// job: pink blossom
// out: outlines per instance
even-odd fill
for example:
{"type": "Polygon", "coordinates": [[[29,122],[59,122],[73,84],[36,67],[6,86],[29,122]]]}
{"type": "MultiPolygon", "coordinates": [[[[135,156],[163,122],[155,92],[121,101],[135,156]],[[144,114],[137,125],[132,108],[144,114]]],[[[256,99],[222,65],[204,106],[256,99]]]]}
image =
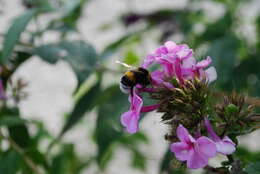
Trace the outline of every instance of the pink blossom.
{"type": "Polygon", "coordinates": [[[211,58],[209,56],[204,60],[197,62],[193,56],[193,52],[186,44],[178,45],[174,42],[168,40],[166,43],[155,50],[154,53],[148,55],[144,61],[142,67],[147,68],[153,64],[157,64],[161,65],[161,70],[158,70],[151,74],[153,81],[158,86],[162,86],[162,84],[168,80],[170,80],[174,77],[179,80],[180,84],[184,84],[184,81],[187,80],[193,79],[197,77],[201,79],[206,78],[209,83],[217,79],[217,74],[215,68],[211,67],[205,70],[212,62],[211,58]]]}
{"type": "Polygon", "coordinates": [[[208,119],[205,119],[205,126],[209,134],[211,139],[215,142],[217,150],[217,152],[222,153],[220,154],[228,155],[234,153],[236,149],[235,144],[228,136],[223,136],[225,137],[221,139],[214,131],[208,119]]]}
{"type": "Polygon", "coordinates": [[[131,102],[130,110],[126,112],[121,115],[121,121],[122,125],[126,127],[127,132],[131,133],[136,133],[138,130],[138,124],[140,117],[141,112],[149,112],[154,110],[158,108],[159,106],[160,105],[156,104],[148,106],[143,106],[143,101],[141,97],[140,97],[138,93],[138,89],[135,88],[133,91],[133,95],[130,95],[129,98],[130,104],[131,102]]]}
{"type": "Polygon", "coordinates": [[[136,89],[134,89],[133,92],[133,96],[129,96],[131,104],[130,109],[130,110],[122,114],[121,118],[121,122],[123,126],[125,126],[128,132],[131,133],[136,133],[138,130],[138,123],[140,116],[141,109],[143,105],[143,102],[141,97],[136,93],[136,89]]]}
{"type": "Polygon", "coordinates": [[[181,142],[173,143],[171,145],[171,150],[175,155],[178,160],[183,161],[187,161],[187,167],[191,169],[196,169],[205,167],[208,163],[208,159],[215,156],[216,154],[216,146],[214,142],[208,138],[204,136],[198,137],[200,138],[195,139],[191,136],[186,128],[181,125],[179,125],[177,129],[177,135],[180,141],[181,142]]]}

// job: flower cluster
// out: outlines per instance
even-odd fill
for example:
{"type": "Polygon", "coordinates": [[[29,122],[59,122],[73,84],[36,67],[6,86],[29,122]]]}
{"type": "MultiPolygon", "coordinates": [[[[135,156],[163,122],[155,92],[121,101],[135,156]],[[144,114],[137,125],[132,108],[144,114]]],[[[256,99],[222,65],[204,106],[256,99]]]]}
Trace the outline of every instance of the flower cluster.
{"type": "Polygon", "coordinates": [[[141,67],[145,69],[156,69],[150,73],[150,78],[151,84],[146,86],[138,84],[133,88],[129,96],[130,110],[122,114],[121,119],[121,123],[129,133],[136,133],[138,130],[138,123],[142,112],[149,112],[155,110],[164,113],[161,119],[171,126],[171,131],[169,137],[171,143],[170,150],[174,153],[176,158],[180,161],[187,162],[187,167],[193,169],[205,167],[208,163],[208,159],[214,157],[219,153],[226,155],[232,154],[235,150],[235,144],[227,135],[218,136],[213,129],[208,118],[207,106],[208,92],[208,84],[217,79],[216,68],[208,66],[213,62],[210,57],[197,62],[193,55],[193,50],[186,45],[178,45],[172,41],[168,41],[146,57],[141,67]],[[149,106],[143,106],[143,102],[142,93],[150,93],[151,98],[158,100],[156,104],[149,106]]]}
{"type": "Polygon", "coordinates": [[[162,67],[152,72],[151,73],[151,87],[147,88],[140,85],[137,85],[133,91],[132,95],[129,96],[129,100],[131,104],[129,111],[122,114],[121,118],[121,122],[126,128],[129,133],[134,133],[138,131],[138,121],[142,112],[148,112],[154,110],[158,108],[159,104],[157,104],[150,106],[143,106],[143,103],[141,95],[142,92],[147,92],[152,93],[157,91],[163,88],[167,89],[171,89],[175,88],[171,81],[176,78],[179,82],[179,83],[184,85],[185,80],[190,80],[196,78],[202,79],[206,78],[209,83],[215,80],[217,76],[215,68],[211,67],[205,70],[203,69],[210,65],[212,61],[210,57],[197,63],[196,60],[193,56],[193,51],[186,45],[178,45],[172,41],[168,41],[162,46],[156,49],[154,53],[148,55],[141,66],[143,68],[148,68],[156,64],[158,64],[162,67]]]}

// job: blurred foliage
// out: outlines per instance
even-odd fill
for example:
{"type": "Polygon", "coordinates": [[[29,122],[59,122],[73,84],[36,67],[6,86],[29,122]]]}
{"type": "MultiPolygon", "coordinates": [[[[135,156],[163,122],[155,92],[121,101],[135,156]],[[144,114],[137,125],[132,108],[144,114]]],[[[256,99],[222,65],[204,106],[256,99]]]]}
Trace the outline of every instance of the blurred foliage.
{"type": "MultiPolygon", "coordinates": [[[[38,174],[42,173],[57,174],[78,174],[96,163],[98,170],[106,170],[118,147],[127,149],[131,154],[132,159],[129,165],[141,171],[147,171],[147,156],[140,150],[139,145],[150,143],[148,139],[143,132],[132,135],[125,134],[120,124],[120,114],[128,109],[127,96],[120,92],[117,83],[110,86],[102,85],[106,74],[119,73],[107,65],[110,58],[116,53],[121,53],[125,57],[124,61],[129,64],[136,65],[141,61],[140,53],[136,51],[146,38],[150,34],[156,30],[160,34],[153,42],[160,44],[164,41],[173,39],[177,36],[181,36],[180,43],[187,43],[198,52],[197,58],[204,57],[209,54],[213,59],[213,63],[218,72],[218,78],[214,88],[219,91],[230,92],[234,90],[256,97],[260,97],[260,58],[260,15],[252,25],[256,28],[256,38],[252,39],[250,34],[246,35],[240,31],[246,24],[240,17],[240,8],[252,2],[241,0],[200,0],[196,1],[190,0],[183,9],[159,9],[146,13],[135,12],[130,10],[117,19],[125,28],[125,33],[116,40],[112,41],[101,51],[97,52],[93,45],[82,38],[78,28],[78,22],[82,17],[84,7],[88,6],[88,0],[23,0],[24,12],[10,22],[10,26],[2,36],[3,41],[0,53],[0,61],[2,69],[1,75],[5,88],[20,89],[11,96],[16,100],[12,106],[5,101],[0,101],[0,173],[11,174],[19,173],[24,174],[38,174]],[[51,64],[55,64],[59,61],[66,61],[72,68],[79,82],[73,95],[79,96],[75,102],[74,107],[67,116],[60,134],[56,137],[46,130],[45,125],[36,120],[27,120],[22,118],[20,114],[19,103],[22,99],[19,94],[24,86],[15,86],[11,83],[12,75],[15,71],[34,55],[51,64]],[[97,120],[93,133],[93,139],[85,139],[96,143],[97,153],[92,156],[82,156],[76,152],[75,146],[78,142],[67,143],[62,140],[63,135],[68,132],[85,117],[89,115],[95,111],[97,120]],[[223,6],[225,14],[213,21],[202,8],[193,8],[205,2],[223,6]],[[45,43],[41,42],[44,34],[54,30],[58,36],[57,42],[45,43]],[[31,30],[29,26],[38,23],[43,17],[46,21],[43,27],[31,30]],[[69,40],[71,34],[77,34],[81,39],[69,40]],[[95,77],[94,83],[86,85],[91,76],[95,77]],[[48,147],[42,148],[42,142],[48,142],[48,147]],[[195,30],[198,26],[202,27],[201,31],[195,30]],[[136,28],[141,22],[146,24],[136,28]],[[50,18],[49,14],[57,14],[50,18]],[[32,127],[36,130],[31,132],[32,127]],[[255,43],[250,41],[255,39],[255,43]]],[[[250,174],[260,173],[259,162],[259,152],[254,153],[240,147],[234,156],[242,161],[245,173],[250,174]]],[[[176,171],[172,166],[177,164],[171,160],[173,155],[168,150],[162,157],[161,165],[158,173],[185,173],[185,171],[176,171]]]]}

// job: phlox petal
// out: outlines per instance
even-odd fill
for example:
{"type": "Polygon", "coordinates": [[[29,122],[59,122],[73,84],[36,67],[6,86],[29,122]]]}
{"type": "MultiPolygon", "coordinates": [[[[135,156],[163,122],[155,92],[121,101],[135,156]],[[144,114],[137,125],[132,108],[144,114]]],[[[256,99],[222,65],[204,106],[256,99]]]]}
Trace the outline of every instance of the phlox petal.
{"type": "Polygon", "coordinates": [[[166,43],[164,44],[168,51],[169,52],[173,52],[176,47],[177,46],[175,42],[171,41],[166,41],[168,42],[164,42],[166,43]]]}
{"type": "Polygon", "coordinates": [[[213,141],[206,137],[203,136],[197,139],[195,147],[196,147],[197,151],[198,151],[208,158],[214,157],[215,156],[217,151],[215,143],[213,141]]]}
{"type": "Polygon", "coordinates": [[[129,112],[125,112],[123,115],[122,113],[121,120],[122,125],[124,125],[129,133],[136,133],[138,130],[138,122],[139,116],[137,115],[138,114],[132,111],[127,111],[129,112]]]}
{"type": "Polygon", "coordinates": [[[182,67],[185,68],[191,68],[196,65],[196,59],[193,57],[189,57],[191,58],[185,59],[182,61],[182,67]]]}
{"type": "Polygon", "coordinates": [[[197,169],[205,167],[208,163],[208,158],[207,158],[201,153],[197,151],[193,151],[192,155],[191,153],[190,159],[187,160],[187,167],[191,169],[197,169]]]}
{"type": "Polygon", "coordinates": [[[126,112],[121,115],[121,121],[122,125],[126,127],[127,131],[130,133],[136,133],[138,130],[138,123],[140,116],[140,114],[143,104],[142,98],[137,94],[137,89],[134,89],[133,92],[133,96],[129,96],[129,97],[131,104],[130,110],[126,112]]]}
{"type": "Polygon", "coordinates": [[[208,81],[208,83],[210,83],[216,80],[217,78],[217,73],[215,68],[213,67],[208,68],[205,72],[206,76],[206,77],[208,81]]]}
{"type": "Polygon", "coordinates": [[[161,71],[157,70],[153,72],[152,71],[151,76],[153,85],[161,85],[164,81],[164,73],[161,71]]]}
{"type": "Polygon", "coordinates": [[[232,154],[234,152],[235,152],[236,149],[235,144],[231,139],[228,139],[230,138],[226,136],[220,141],[216,142],[217,151],[220,153],[227,155],[232,154]]]}
{"type": "Polygon", "coordinates": [[[131,110],[135,112],[140,113],[140,111],[143,105],[143,101],[141,97],[136,93],[136,90],[133,91],[133,96],[131,102],[131,110]]]}
{"type": "Polygon", "coordinates": [[[193,53],[192,49],[190,49],[187,45],[183,44],[184,45],[179,45],[178,47],[178,51],[176,53],[178,57],[178,58],[183,59],[185,59],[191,57],[193,53]]]}
{"type": "Polygon", "coordinates": [[[212,62],[211,56],[210,58],[209,55],[206,59],[201,61],[196,64],[196,67],[199,68],[205,68],[209,66],[212,62]]]}
{"type": "Polygon", "coordinates": [[[190,135],[187,129],[181,125],[179,125],[177,129],[177,135],[179,139],[183,142],[190,142],[190,135]]]}
{"type": "Polygon", "coordinates": [[[144,61],[142,65],[140,66],[146,69],[147,68],[155,61],[155,55],[150,54],[148,55],[147,56],[144,61]]]}
{"type": "Polygon", "coordinates": [[[185,161],[189,159],[190,159],[191,151],[192,150],[189,146],[189,145],[184,142],[178,142],[176,143],[172,143],[170,148],[172,152],[174,152],[175,155],[177,159],[181,161],[185,161]]]}

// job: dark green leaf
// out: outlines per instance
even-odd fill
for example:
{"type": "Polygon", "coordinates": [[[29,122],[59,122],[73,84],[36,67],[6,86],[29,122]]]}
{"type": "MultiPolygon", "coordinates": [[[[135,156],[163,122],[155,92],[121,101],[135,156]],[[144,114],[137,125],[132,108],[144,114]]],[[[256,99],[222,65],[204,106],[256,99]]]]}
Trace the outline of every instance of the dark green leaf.
{"type": "MultiPolygon", "coordinates": [[[[8,128],[10,136],[20,147],[25,148],[29,146],[31,142],[30,139],[29,133],[27,128],[24,122],[22,125],[21,120],[20,121],[17,122],[20,122],[19,124],[12,124],[8,126],[8,128]]],[[[2,118],[10,120],[9,121],[8,120],[9,124],[11,119],[13,123],[14,120],[16,120],[16,122],[20,119],[19,112],[18,108],[11,108],[9,109],[5,108],[0,111],[0,116],[1,114],[2,118]]]]}
{"type": "Polygon", "coordinates": [[[16,174],[19,168],[19,164],[21,161],[21,159],[19,155],[14,151],[8,151],[6,152],[1,154],[0,157],[0,173],[3,174],[16,174]]]}
{"type": "Polygon", "coordinates": [[[26,120],[18,117],[8,116],[3,116],[5,117],[0,117],[0,127],[3,126],[13,126],[22,125],[26,123],[28,121],[26,120]]]}
{"type": "Polygon", "coordinates": [[[127,134],[121,137],[120,142],[125,145],[134,145],[134,146],[142,142],[143,143],[144,143],[148,144],[149,141],[146,135],[143,133],[139,131],[140,132],[138,132],[134,134],[127,134]]]}
{"type": "Polygon", "coordinates": [[[172,161],[173,155],[170,151],[171,150],[167,150],[163,157],[162,161],[161,162],[160,169],[160,173],[169,171],[171,170],[170,163],[171,159],[172,161]]]}
{"type": "Polygon", "coordinates": [[[234,80],[232,75],[235,66],[238,59],[238,50],[240,42],[235,36],[230,35],[213,41],[206,55],[211,56],[213,60],[213,65],[216,69],[218,74],[218,78],[216,82],[218,86],[222,89],[227,91],[231,91],[234,87],[234,80]]]}
{"type": "Polygon", "coordinates": [[[255,162],[260,161],[260,151],[256,152],[252,152],[247,149],[248,148],[242,147],[238,147],[235,152],[235,154],[234,154],[236,158],[238,158],[245,163],[251,162],[255,162]]]}
{"type": "Polygon", "coordinates": [[[211,41],[211,42],[216,39],[218,39],[226,35],[226,33],[230,32],[232,23],[232,17],[230,13],[228,11],[224,16],[214,23],[213,24],[209,24],[206,29],[204,33],[202,34],[200,39],[203,39],[205,41],[211,41]]]}
{"type": "Polygon", "coordinates": [[[35,54],[39,55],[42,59],[50,63],[54,63],[58,60],[64,60],[68,62],[71,66],[75,73],[76,73],[78,81],[78,86],[84,82],[84,81],[95,69],[96,64],[97,60],[97,54],[94,48],[89,44],[82,41],[63,41],[55,44],[51,44],[43,45],[39,47],[34,50],[35,54]]]}
{"type": "Polygon", "coordinates": [[[51,165],[50,174],[79,174],[80,172],[82,163],[79,160],[79,159],[74,150],[74,145],[72,144],[67,144],[63,145],[61,150],[53,159],[51,165]]]}
{"type": "Polygon", "coordinates": [[[23,32],[30,21],[36,13],[37,12],[36,9],[31,9],[25,12],[25,13],[14,20],[12,24],[8,30],[4,40],[3,46],[3,50],[2,55],[0,61],[1,62],[3,63],[7,61],[7,60],[11,54],[16,44],[19,40],[21,33],[23,32]]]}
{"type": "Polygon", "coordinates": [[[260,65],[259,54],[255,53],[257,54],[249,54],[246,59],[241,60],[240,64],[234,68],[234,72],[232,78],[234,79],[236,87],[239,91],[245,91],[245,90],[252,96],[260,96],[260,91],[258,90],[260,87],[260,80],[259,82],[260,77],[260,73],[258,69],[260,65]]]}
{"type": "Polygon", "coordinates": [[[9,59],[9,60],[15,68],[14,67],[14,71],[16,67],[17,68],[24,62],[33,55],[29,52],[23,51],[15,51],[15,55],[9,59]]]}
{"type": "Polygon", "coordinates": [[[106,90],[102,92],[102,96],[103,95],[105,100],[100,107],[98,111],[97,125],[96,126],[95,135],[98,147],[98,152],[97,161],[101,169],[105,169],[106,166],[108,161],[104,162],[105,155],[108,150],[110,149],[114,142],[115,142],[122,136],[122,132],[120,128],[120,115],[128,109],[128,103],[127,96],[120,91],[118,85],[116,85],[106,89],[106,90]]]}
{"type": "Polygon", "coordinates": [[[64,34],[67,32],[76,30],[76,25],[78,20],[81,16],[82,14],[82,10],[84,6],[84,3],[88,1],[86,0],[74,0],[72,1],[65,1],[65,2],[62,9],[61,8],[62,15],[63,17],[56,20],[53,20],[48,27],[48,29],[54,30],[58,30],[58,31],[63,33],[64,34]]]}
{"type": "Polygon", "coordinates": [[[132,158],[132,165],[133,167],[144,171],[146,168],[146,159],[144,155],[140,152],[138,150],[134,150],[132,153],[133,157],[132,158]]]}
{"type": "Polygon", "coordinates": [[[135,33],[130,33],[121,37],[117,40],[113,42],[105,48],[103,52],[102,52],[100,56],[102,60],[107,58],[109,57],[117,51],[121,47],[125,44],[135,36],[137,36],[142,32],[144,31],[140,31],[135,33]]]}
{"type": "Polygon", "coordinates": [[[62,135],[76,124],[84,115],[87,111],[89,111],[95,107],[95,104],[97,96],[101,93],[100,87],[100,83],[98,81],[96,84],[79,99],[65,124],[61,132],[60,136],[62,135]]]}

